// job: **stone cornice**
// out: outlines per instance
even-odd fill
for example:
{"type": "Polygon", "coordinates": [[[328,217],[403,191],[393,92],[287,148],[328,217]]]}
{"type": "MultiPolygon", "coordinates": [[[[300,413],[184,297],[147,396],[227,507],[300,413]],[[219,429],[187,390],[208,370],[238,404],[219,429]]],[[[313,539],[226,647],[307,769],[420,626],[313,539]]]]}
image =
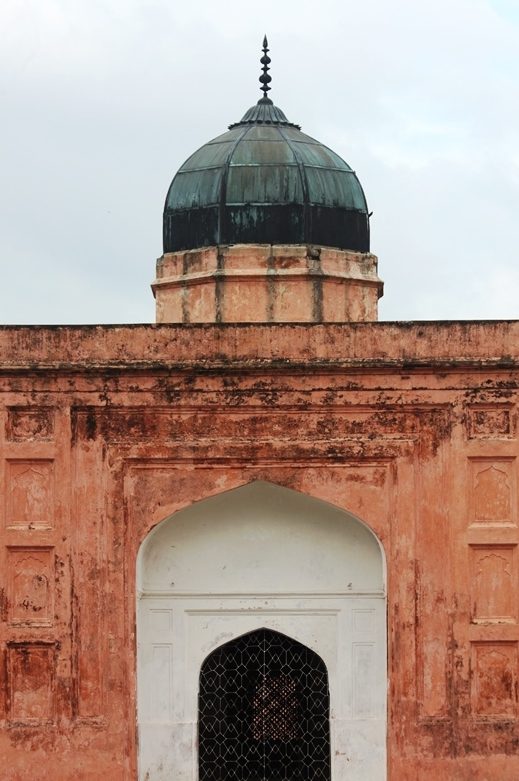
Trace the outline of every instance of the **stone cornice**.
{"type": "Polygon", "coordinates": [[[340,369],[355,371],[494,370],[519,368],[519,321],[440,321],[436,322],[392,322],[331,324],[127,325],[46,326],[6,326],[0,329],[0,373],[77,372],[111,371],[115,372],[208,371],[282,370],[297,371],[336,371],[340,369]]]}

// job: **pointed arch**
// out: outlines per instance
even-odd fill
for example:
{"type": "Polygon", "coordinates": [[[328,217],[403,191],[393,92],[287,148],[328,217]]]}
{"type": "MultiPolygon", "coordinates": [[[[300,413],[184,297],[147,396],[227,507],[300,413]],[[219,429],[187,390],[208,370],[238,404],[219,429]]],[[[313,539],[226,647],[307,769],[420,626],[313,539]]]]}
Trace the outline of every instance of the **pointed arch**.
{"type": "Polygon", "coordinates": [[[208,655],[201,666],[198,706],[199,766],[199,781],[224,781],[229,778],[245,781],[251,778],[304,778],[310,781],[329,781],[331,774],[328,670],[323,659],[314,651],[283,633],[262,627],[239,636],[219,646],[208,655]]]}
{"type": "Polygon", "coordinates": [[[158,505],[148,518],[142,532],[139,547],[143,545],[151,534],[164,523],[179,513],[192,507],[231,494],[236,490],[250,486],[269,486],[302,496],[328,507],[332,507],[353,517],[360,523],[368,528],[375,537],[381,549],[383,557],[385,554],[384,548],[374,524],[349,507],[347,502],[331,501],[313,490],[311,486],[303,488],[295,488],[277,480],[270,474],[268,479],[255,477],[248,479],[243,475],[234,479],[223,489],[218,489],[214,484],[211,490],[194,495],[191,500],[184,499],[181,503],[177,501],[158,505]]]}
{"type": "Polygon", "coordinates": [[[335,505],[271,482],[253,481],[194,503],[180,510],[155,526],[141,544],[137,561],[137,588],[139,592],[160,591],[206,592],[210,582],[212,591],[227,593],[244,591],[240,584],[248,582],[247,592],[272,592],[272,565],[268,573],[263,565],[277,563],[280,580],[274,590],[287,592],[302,591],[368,593],[383,593],[385,589],[385,557],[382,544],[370,527],[357,517],[335,505]],[[297,567],[290,565],[297,561],[297,567]]]}
{"type": "MultiPolygon", "coordinates": [[[[339,778],[354,767],[358,777],[385,780],[387,671],[386,660],[385,559],[381,543],[370,527],[351,513],[325,501],[271,482],[253,481],[181,508],[154,527],[141,544],[138,556],[137,597],[137,700],[139,740],[139,778],[168,778],[181,772],[187,778],[197,778],[198,736],[198,695],[200,670],[212,653],[259,631],[284,638],[322,659],[329,683],[332,776],[339,778]],[[353,747],[349,754],[338,749],[345,741],[353,747]]],[[[275,707],[283,695],[291,708],[289,681],[279,681],[258,689],[256,702],[270,696],[275,707]]],[[[315,780],[327,781],[327,775],[315,776],[315,780]]],[[[265,726],[264,737],[268,739],[270,727],[265,726]]],[[[288,737],[290,721],[283,728],[288,737]]]]}

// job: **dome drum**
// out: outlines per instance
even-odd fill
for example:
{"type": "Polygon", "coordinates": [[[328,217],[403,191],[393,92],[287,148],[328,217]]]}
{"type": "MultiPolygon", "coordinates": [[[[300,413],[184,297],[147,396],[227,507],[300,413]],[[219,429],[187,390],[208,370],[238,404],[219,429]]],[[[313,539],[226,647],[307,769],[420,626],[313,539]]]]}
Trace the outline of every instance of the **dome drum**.
{"type": "Polygon", "coordinates": [[[302,243],[341,248],[346,242],[350,250],[369,253],[369,223],[367,214],[338,207],[290,204],[254,204],[245,209],[240,205],[229,205],[223,208],[216,206],[171,211],[164,214],[164,252],[170,252],[207,246],[250,243],[283,244],[297,244],[302,243]]]}
{"type": "Polygon", "coordinates": [[[377,301],[382,294],[383,285],[377,274],[377,258],[372,254],[299,244],[272,245],[247,243],[228,246],[222,245],[164,254],[157,262],[157,275],[152,287],[156,300],[157,322],[198,323],[304,322],[311,323],[377,320],[377,301]]]}

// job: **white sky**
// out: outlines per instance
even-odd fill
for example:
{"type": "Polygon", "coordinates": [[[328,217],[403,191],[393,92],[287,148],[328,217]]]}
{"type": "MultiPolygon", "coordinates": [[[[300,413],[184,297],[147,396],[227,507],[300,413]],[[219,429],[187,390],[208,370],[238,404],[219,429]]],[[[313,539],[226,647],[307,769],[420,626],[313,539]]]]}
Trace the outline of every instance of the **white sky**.
{"type": "Polygon", "coordinates": [[[303,130],[334,149],[357,171],[366,193],[372,216],[372,244],[387,291],[380,304],[380,319],[519,318],[519,0],[265,0],[255,3],[233,0],[1,0],[0,11],[1,186],[0,191],[0,323],[153,322],[154,302],[150,289],[156,257],[161,254],[161,226],[164,197],[174,173],[189,154],[234,122],[258,99],[259,56],[263,33],[268,33],[272,60],[272,98],[303,130]]]}

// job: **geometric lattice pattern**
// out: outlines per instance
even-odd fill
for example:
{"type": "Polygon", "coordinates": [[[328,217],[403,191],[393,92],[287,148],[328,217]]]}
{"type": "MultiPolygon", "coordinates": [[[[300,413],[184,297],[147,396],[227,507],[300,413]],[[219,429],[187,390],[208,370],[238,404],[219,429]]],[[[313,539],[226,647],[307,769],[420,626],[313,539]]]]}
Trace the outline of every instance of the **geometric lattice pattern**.
{"type": "Polygon", "coordinates": [[[263,628],[240,637],[216,649],[203,663],[200,675],[199,704],[199,781],[330,781],[329,693],[327,672],[323,660],[307,647],[279,633],[263,628]]]}
{"type": "Polygon", "coordinates": [[[296,684],[294,678],[283,674],[276,677],[271,675],[262,674],[253,696],[253,720],[252,733],[255,740],[265,741],[270,739],[283,741],[294,739],[298,736],[299,717],[300,711],[296,684]]]}

